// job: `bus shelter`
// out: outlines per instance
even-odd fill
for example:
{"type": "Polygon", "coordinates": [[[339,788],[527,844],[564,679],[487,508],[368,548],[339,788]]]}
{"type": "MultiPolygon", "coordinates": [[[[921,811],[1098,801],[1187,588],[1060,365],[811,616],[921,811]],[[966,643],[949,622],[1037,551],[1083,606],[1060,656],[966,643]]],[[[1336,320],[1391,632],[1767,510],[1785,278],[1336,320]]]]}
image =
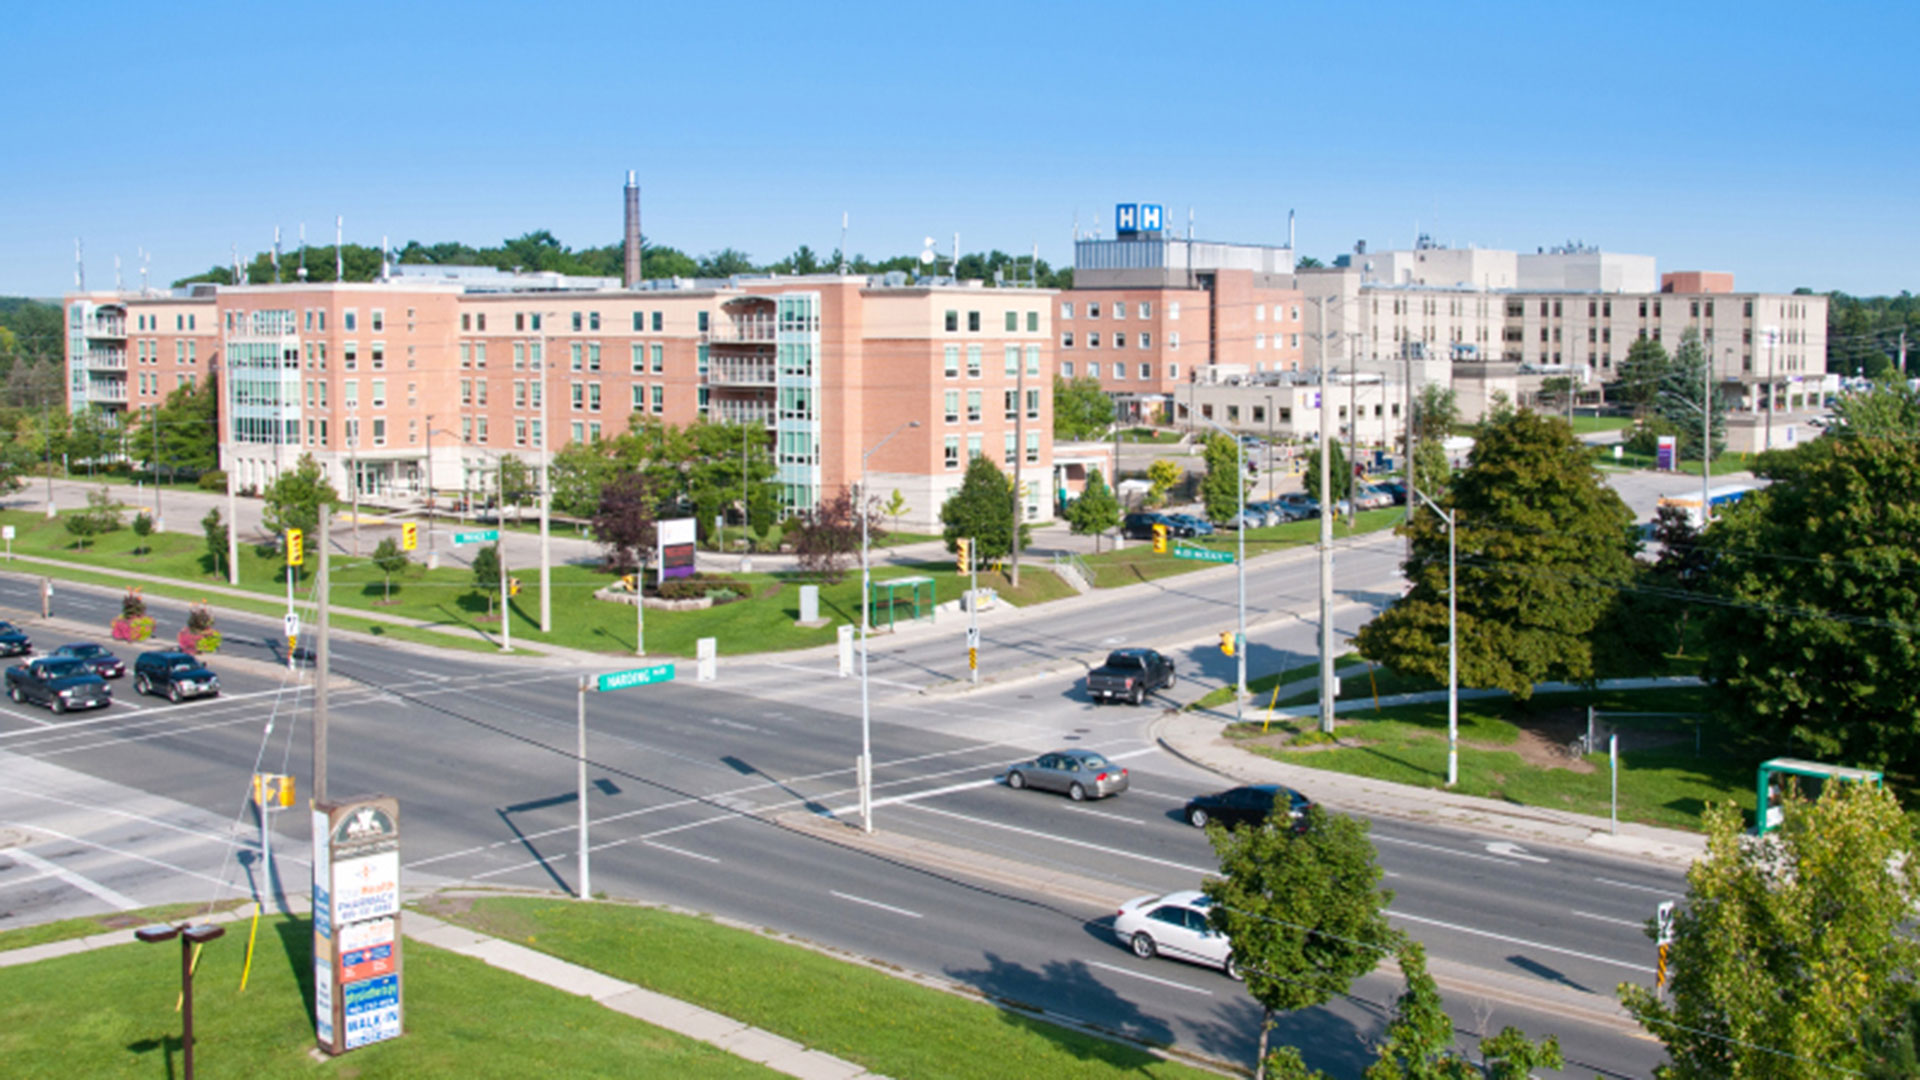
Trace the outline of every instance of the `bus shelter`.
{"type": "Polygon", "coordinates": [[[937,604],[937,591],[934,579],[927,576],[914,576],[871,582],[870,597],[869,625],[878,628],[883,626],[889,629],[894,627],[901,608],[906,607],[910,621],[931,616],[937,604]]]}
{"type": "Polygon", "coordinates": [[[1780,804],[1789,788],[1796,790],[1810,798],[1817,798],[1823,785],[1830,780],[1870,783],[1879,787],[1883,782],[1882,772],[1873,770],[1840,766],[1789,758],[1775,758],[1764,762],[1758,769],[1755,835],[1763,835],[1782,824],[1784,811],[1780,804]]]}

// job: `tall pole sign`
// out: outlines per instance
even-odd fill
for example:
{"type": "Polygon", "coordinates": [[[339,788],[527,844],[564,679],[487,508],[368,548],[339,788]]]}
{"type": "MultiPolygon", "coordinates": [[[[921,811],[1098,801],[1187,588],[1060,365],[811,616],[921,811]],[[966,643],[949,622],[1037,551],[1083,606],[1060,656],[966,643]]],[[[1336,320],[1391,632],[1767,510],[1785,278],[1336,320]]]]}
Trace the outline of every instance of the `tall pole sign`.
{"type": "Polygon", "coordinates": [[[368,796],[334,803],[315,802],[313,813],[313,911],[316,1038],[321,1050],[332,1055],[402,1035],[399,830],[397,799],[385,796],[368,796]]]}

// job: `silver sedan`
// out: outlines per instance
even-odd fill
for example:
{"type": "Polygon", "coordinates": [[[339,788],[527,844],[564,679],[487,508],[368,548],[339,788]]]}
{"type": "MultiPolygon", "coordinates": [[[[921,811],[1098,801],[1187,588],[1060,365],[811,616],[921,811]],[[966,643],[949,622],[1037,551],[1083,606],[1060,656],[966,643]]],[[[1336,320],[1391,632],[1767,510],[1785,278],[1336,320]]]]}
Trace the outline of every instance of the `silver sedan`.
{"type": "Polygon", "coordinates": [[[1014,764],[1007,769],[1006,784],[1013,789],[1033,788],[1065,793],[1075,801],[1106,797],[1126,790],[1129,785],[1128,770],[1114,764],[1097,752],[1080,749],[1068,749],[1041,755],[1035,759],[1014,764]]]}

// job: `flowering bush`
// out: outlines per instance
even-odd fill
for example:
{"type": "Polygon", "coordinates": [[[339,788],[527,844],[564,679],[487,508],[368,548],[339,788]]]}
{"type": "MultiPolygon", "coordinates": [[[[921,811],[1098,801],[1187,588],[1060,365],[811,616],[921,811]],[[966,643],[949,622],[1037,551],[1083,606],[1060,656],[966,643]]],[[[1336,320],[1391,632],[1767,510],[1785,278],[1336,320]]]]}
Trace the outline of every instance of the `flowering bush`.
{"type": "Polygon", "coordinates": [[[145,640],[152,636],[154,621],[150,616],[141,615],[133,618],[117,618],[112,621],[111,634],[114,639],[131,643],[145,640]]]}
{"type": "Polygon", "coordinates": [[[221,635],[217,630],[209,630],[198,633],[190,629],[183,629],[178,636],[178,644],[182,651],[198,655],[214,653],[218,650],[222,640],[221,635]]]}

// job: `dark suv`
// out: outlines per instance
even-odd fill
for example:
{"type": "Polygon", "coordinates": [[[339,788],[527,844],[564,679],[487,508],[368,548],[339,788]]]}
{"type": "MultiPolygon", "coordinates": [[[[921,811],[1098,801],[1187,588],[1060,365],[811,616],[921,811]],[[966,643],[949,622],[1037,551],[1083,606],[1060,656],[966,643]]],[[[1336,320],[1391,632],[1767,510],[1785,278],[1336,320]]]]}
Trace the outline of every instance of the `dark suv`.
{"type": "Polygon", "coordinates": [[[0,656],[15,656],[32,654],[32,645],[29,636],[22,630],[8,622],[0,620],[0,656]]]}
{"type": "Polygon", "coordinates": [[[1169,537],[1186,538],[1194,535],[1194,529],[1190,524],[1184,523],[1167,514],[1152,512],[1138,512],[1125,515],[1122,528],[1124,536],[1131,539],[1151,539],[1154,535],[1153,526],[1158,524],[1167,526],[1169,537]]]}
{"type": "Polygon", "coordinates": [[[141,693],[167,696],[170,701],[177,703],[188,697],[219,696],[219,678],[200,663],[196,657],[181,651],[154,651],[144,653],[137,658],[134,669],[135,688],[141,693]]]}

